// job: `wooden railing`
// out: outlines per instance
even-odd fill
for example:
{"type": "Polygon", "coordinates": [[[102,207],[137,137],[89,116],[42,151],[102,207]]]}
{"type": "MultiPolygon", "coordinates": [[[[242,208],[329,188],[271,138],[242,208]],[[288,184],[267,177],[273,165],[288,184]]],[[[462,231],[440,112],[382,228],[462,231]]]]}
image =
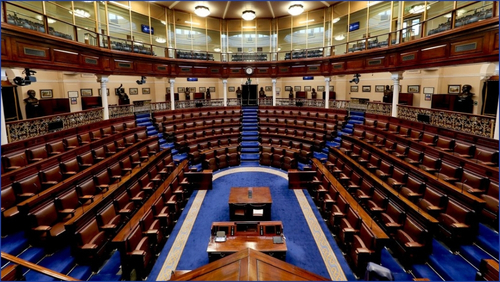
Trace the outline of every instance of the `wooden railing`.
{"type": "Polygon", "coordinates": [[[19,258],[15,256],[2,252],[1,253],[1,258],[22,266],[30,270],[38,272],[56,279],[56,280],[69,281],[82,281],[72,277],[59,273],[47,268],[19,258]]]}

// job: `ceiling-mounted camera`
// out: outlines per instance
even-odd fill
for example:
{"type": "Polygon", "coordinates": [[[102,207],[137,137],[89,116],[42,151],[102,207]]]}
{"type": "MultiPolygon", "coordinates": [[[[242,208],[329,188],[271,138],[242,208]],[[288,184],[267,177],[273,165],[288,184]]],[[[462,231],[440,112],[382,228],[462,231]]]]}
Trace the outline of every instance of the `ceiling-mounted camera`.
{"type": "Polygon", "coordinates": [[[348,82],[352,83],[354,82],[356,84],[360,83],[359,82],[359,77],[362,75],[358,74],[354,74],[354,75],[353,79],[348,82]]]}
{"type": "Polygon", "coordinates": [[[30,75],[33,75],[37,72],[29,69],[30,68],[25,68],[24,72],[22,73],[26,75],[25,78],[19,77],[15,77],[13,80],[13,81],[16,85],[21,86],[29,85],[33,82],[37,82],[36,77],[30,75]]]}
{"type": "Polygon", "coordinates": [[[141,76],[141,79],[136,81],[137,84],[141,85],[146,83],[146,78],[145,76],[141,76]]]}

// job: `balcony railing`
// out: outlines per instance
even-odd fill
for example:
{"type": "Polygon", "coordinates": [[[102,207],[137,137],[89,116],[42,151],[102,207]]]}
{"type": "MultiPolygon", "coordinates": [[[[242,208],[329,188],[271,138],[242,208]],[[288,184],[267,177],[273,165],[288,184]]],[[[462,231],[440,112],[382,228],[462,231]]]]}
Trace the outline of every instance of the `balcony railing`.
{"type": "Polygon", "coordinates": [[[495,7],[495,3],[478,8],[468,9],[478,2],[472,2],[450,11],[446,11],[426,20],[396,31],[374,35],[366,34],[359,38],[353,39],[336,45],[297,50],[241,53],[197,51],[176,49],[144,42],[134,41],[132,37],[120,38],[118,34],[105,35],[86,27],[74,25],[57,18],[58,25],[53,25],[54,19],[33,10],[21,6],[14,1],[2,3],[4,21],[9,24],[48,34],[98,47],[119,51],[128,52],[152,56],[180,59],[228,62],[294,60],[341,55],[348,53],[386,47],[434,35],[448,30],[462,27],[480,21],[494,17],[498,17],[495,7]],[[55,30],[59,29],[63,26],[64,30],[55,30]],[[448,18],[444,23],[443,18],[448,18]],[[84,33],[78,32],[84,29],[84,33]],[[16,11],[10,8],[15,7],[16,11]]]}
{"type": "Polygon", "coordinates": [[[223,99],[201,99],[197,100],[193,100],[175,101],[175,109],[184,109],[188,108],[205,107],[222,107],[223,105],[223,99]]]}
{"type": "Polygon", "coordinates": [[[376,114],[390,116],[392,112],[392,105],[391,103],[373,102],[368,102],[367,104],[366,113],[376,114]]]}

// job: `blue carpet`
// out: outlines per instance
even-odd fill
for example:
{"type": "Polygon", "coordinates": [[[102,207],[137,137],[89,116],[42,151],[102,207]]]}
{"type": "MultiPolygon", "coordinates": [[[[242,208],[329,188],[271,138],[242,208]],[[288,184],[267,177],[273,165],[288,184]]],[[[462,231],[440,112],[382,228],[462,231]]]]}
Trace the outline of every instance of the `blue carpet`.
{"type": "Polygon", "coordinates": [[[259,162],[257,161],[242,161],[240,165],[240,167],[259,167],[259,162]]]}
{"type": "Polygon", "coordinates": [[[475,245],[464,245],[460,246],[460,254],[467,260],[477,268],[479,268],[480,262],[483,259],[493,259],[493,257],[489,254],[475,245]]]}
{"type": "Polygon", "coordinates": [[[242,148],[241,151],[241,153],[259,153],[259,148],[242,148]]]}
{"type": "Polygon", "coordinates": [[[499,256],[499,235],[498,233],[482,224],[479,224],[479,232],[477,238],[477,244],[493,256],[498,260],[499,256]]]}
{"type": "Polygon", "coordinates": [[[27,261],[34,263],[38,263],[45,255],[45,251],[43,248],[35,247],[31,247],[17,257],[27,261]]]}
{"type": "Polygon", "coordinates": [[[17,256],[19,254],[25,249],[28,247],[28,242],[27,238],[25,238],[23,230],[19,232],[15,233],[9,235],[1,240],[2,250],[2,252],[17,256]]]}
{"type": "MultiPolygon", "coordinates": [[[[244,172],[224,176],[213,182],[213,190],[209,190],[202,205],[190,236],[187,242],[177,268],[179,270],[193,270],[208,263],[208,257],[206,250],[212,221],[229,221],[229,208],[227,202],[229,195],[230,187],[237,186],[269,186],[273,200],[271,211],[271,220],[282,220],[284,227],[284,233],[286,237],[288,250],[286,260],[289,263],[329,278],[329,276],[316,244],[304,218],[293,191],[288,189],[288,180],[271,174],[252,172],[244,172]],[[301,225],[305,228],[297,228],[301,225]]],[[[348,280],[355,280],[343,257],[340,253],[330,233],[313,204],[311,199],[307,196],[326,235],[333,249],[337,249],[337,258],[344,268],[348,280]]],[[[175,237],[180,229],[180,223],[174,229],[169,240],[149,277],[152,281],[156,278],[175,237]]],[[[191,201],[195,196],[193,194],[179,222],[182,222],[182,217],[189,208],[191,201]]]]}
{"type": "Polygon", "coordinates": [[[453,254],[441,244],[433,238],[432,243],[432,253],[429,257],[429,262],[432,267],[446,280],[473,281],[475,280],[476,270],[468,263],[461,257],[453,254]]]}
{"type": "Polygon", "coordinates": [[[259,154],[241,154],[241,157],[240,155],[241,160],[259,160],[259,154]]]}
{"type": "Polygon", "coordinates": [[[77,265],[68,275],[68,276],[81,280],[86,281],[92,275],[92,271],[90,266],[81,265],[77,265]]]}
{"type": "Polygon", "coordinates": [[[412,271],[416,278],[427,278],[431,281],[443,281],[435,271],[427,264],[413,264],[412,267],[412,271]]]}
{"type": "Polygon", "coordinates": [[[389,269],[390,269],[391,272],[395,281],[409,281],[413,280],[413,276],[405,272],[403,268],[400,265],[392,256],[388,251],[386,248],[383,248],[381,252],[381,265],[389,269]]]}
{"type": "Polygon", "coordinates": [[[99,274],[111,274],[115,275],[119,272],[121,264],[120,253],[116,250],[112,255],[106,262],[99,272],[99,274]]]}
{"type": "MultiPolygon", "coordinates": [[[[40,261],[39,265],[50,269],[63,274],[67,274],[71,270],[75,264],[74,259],[70,253],[70,248],[69,246],[65,248],[56,252],[51,256],[47,256],[40,261]]],[[[55,279],[34,271],[28,271],[25,276],[27,281],[37,281],[41,280],[46,281],[51,280],[55,280],[55,279]]]]}
{"type": "Polygon", "coordinates": [[[241,142],[241,146],[244,147],[257,147],[259,146],[259,142],[253,141],[249,141],[245,142],[241,142]]]}

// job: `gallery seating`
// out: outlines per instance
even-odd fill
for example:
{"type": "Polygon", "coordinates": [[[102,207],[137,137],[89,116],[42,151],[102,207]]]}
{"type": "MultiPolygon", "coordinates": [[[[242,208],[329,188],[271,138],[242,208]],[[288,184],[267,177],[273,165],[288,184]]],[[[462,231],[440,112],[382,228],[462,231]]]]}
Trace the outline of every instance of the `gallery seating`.
{"type": "Polygon", "coordinates": [[[91,262],[95,265],[99,265],[100,260],[102,259],[105,251],[105,247],[108,237],[105,231],[100,230],[96,219],[91,219],[89,223],[76,233],[78,252],[75,256],[81,260],[85,262],[91,262]]]}

